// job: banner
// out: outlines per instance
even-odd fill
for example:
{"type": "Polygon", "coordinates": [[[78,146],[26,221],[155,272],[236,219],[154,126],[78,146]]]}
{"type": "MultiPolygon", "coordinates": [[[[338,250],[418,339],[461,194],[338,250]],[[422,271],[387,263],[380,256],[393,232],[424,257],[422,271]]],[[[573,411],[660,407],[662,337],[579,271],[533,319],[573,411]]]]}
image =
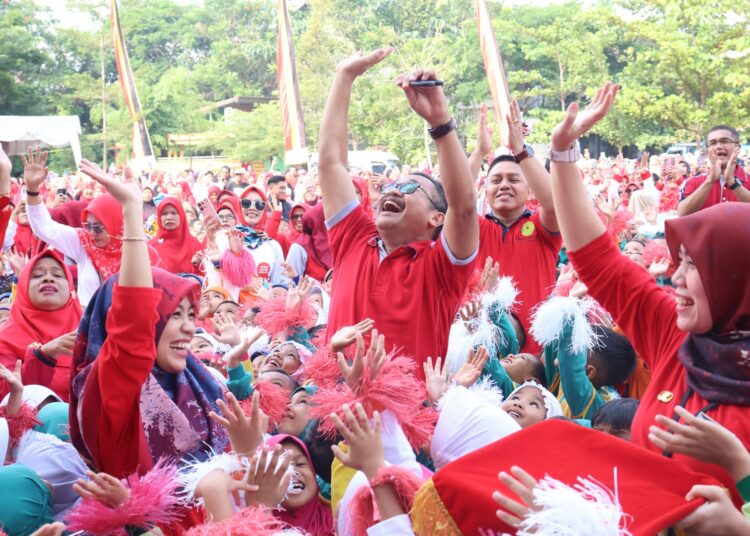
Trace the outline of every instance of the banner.
{"type": "Polygon", "coordinates": [[[125,40],[120,23],[118,9],[116,0],[111,1],[111,19],[113,40],[115,56],[119,78],[123,92],[125,103],[133,123],[133,158],[140,161],[153,160],[153,152],[147,127],[143,117],[135,83],[127,52],[125,40]]]}
{"type": "Polygon", "coordinates": [[[307,163],[307,152],[303,116],[296,69],[294,49],[289,16],[285,0],[278,0],[278,16],[279,28],[277,44],[277,80],[285,143],[285,165],[307,163]]]}
{"type": "Polygon", "coordinates": [[[507,115],[509,115],[511,99],[504,67],[494,35],[489,14],[485,0],[476,0],[476,10],[480,47],[484,65],[493,100],[495,115],[500,127],[501,146],[506,146],[508,138],[507,115]]]}

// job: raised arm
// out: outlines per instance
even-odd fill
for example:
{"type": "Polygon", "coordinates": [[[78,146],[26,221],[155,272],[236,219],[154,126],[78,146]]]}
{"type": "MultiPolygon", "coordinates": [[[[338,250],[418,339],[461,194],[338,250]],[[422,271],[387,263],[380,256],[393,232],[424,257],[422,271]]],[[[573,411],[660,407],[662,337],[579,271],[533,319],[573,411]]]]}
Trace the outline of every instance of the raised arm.
{"type": "MultiPolygon", "coordinates": [[[[540,218],[542,223],[547,230],[553,232],[559,232],[559,227],[553,201],[551,179],[549,174],[539,160],[530,156],[521,159],[520,166],[532,192],[540,204],[540,218]]],[[[525,150],[525,143],[520,110],[518,103],[514,100],[511,107],[510,113],[507,118],[509,137],[509,148],[516,157],[525,150]]]]}
{"type": "MultiPolygon", "coordinates": [[[[435,140],[440,168],[440,176],[448,204],[443,230],[444,237],[452,254],[459,259],[467,259],[476,252],[479,244],[479,224],[476,211],[476,198],[470,166],[462,145],[455,129],[435,140]]],[[[425,87],[412,87],[409,82],[421,80],[436,80],[436,73],[432,70],[416,70],[409,74],[398,78],[397,82],[404,92],[412,109],[426,121],[433,129],[449,122],[451,118],[446,97],[441,86],[425,87]]]]}
{"type": "Polygon", "coordinates": [[[11,213],[10,202],[10,186],[12,165],[8,157],[0,145],[0,247],[2,247],[11,213]]]}
{"type": "Polygon", "coordinates": [[[710,162],[708,175],[704,181],[690,194],[684,199],[679,202],[678,207],[678,216],[685,216],[699,211],[704,205],[713,186],[721,177],[721,166],[719,161],[710,162]]]}
{"type": "Polygon", "coordinates": [[[320,127],[319,142],[319,176],[326,219],[330,219],[346,205],[357,197],[347,169],[348,155],[348,109],[354,80],[390,54],[393,48],[383,48],[364,56],[358,55],[344,60],[337,66],[334,81],[326,103],[320,127]]]}
{"type": "MultiPolygon", "coordinates": [[[[590,243],[605,232],[604,225],[596,214],[593,206],[589,200],[576,162],[560,162],[552,159],[551,169],[552,173],[552,189],[556,218],[568,250],[575,251],[590,243]]],[[[613,105],[619,86],[608,82],[598,92],[593,101],[583,112],[579,113],[577,104],[573,103],[569,106],[564,119],[552,132],[551,147],[553,151],[566,151],[576,144],[579,137],[588,131],[609,112],[613,105]]]]}
{"type": "Polygon", "coordinates": [[[468,160],[470,167],[472,179],[476,180],[478,178],[482,163],[484,159],[492,150],[492,131],[488,124],[487,115],[487,105],[481,104],[480,111],[479,122],[477,136],[476,145],[468,160]]]}

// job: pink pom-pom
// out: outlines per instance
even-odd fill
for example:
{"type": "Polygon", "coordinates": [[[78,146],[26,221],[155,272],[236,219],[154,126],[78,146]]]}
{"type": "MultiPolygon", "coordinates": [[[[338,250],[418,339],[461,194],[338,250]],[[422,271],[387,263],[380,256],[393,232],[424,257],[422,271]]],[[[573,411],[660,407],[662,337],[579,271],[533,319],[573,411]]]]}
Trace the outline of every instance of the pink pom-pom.
{"type": "Polygon", "coordinates": [[[317,350],[308,360],[305,364],[308,378],[314,385],[320,388],[332,388],[342,379],[336,358],[330,350],[330,346],[324,344],[321,346],[317,346],[317,350]]]}
{"type": "Polygon", "coordinates": [[[622,233],[627,229],[629,224],[633,217],[633,214],[629,210],[621,209],[616,212],[612,221],[607,225],[609,233],[615,238],[619,238],[622,233]]]}
{"type": "Polygon", "coordinates": [[[271,536],[285,529],[286,525],[262,507],[248,507],[239,511],[229,518],[217,523],[206,523],[192,528],[185,532],[186,536],[271,536]]]}
{"type": "Polygon", "coordinates": [[[669,261],[669,267],[666,276],[671,277],[676,270],[669,250],[665,245],[651,241],[644,249],[641,260],[642,260],[644,266],[648,269],[654,262],[661,261],[669,261]]]}
{"type": "Polygon", "coordinates": [[[347,384],[339,384],[332,387],[322,388],[313,396],[310,417],[320,419],[319,430],[323,436],[333,439],[336,435],[336,428],[330,417],[331,412],[343,417],[342,405],[361,403],[369,416],[375,411],[382,412],[388,410],[392,412],[402,427],[413,448],[420,448],[424,443],[423,434],[428,427],[425,422],[425,416],[420,414],[426,395],[425,385],[413,375],[415,365],[414,361],[402,356],[389,358],[377,376],[372,380],[370,368],[366,363],[356,393],[347,384]]]}
{"type": "Polygon", "coordinates": [[[305,328],[317,319],[317,312],[307,299],[302,299],[299,305],[287,311],[285,295],[264,301],[259,304],[260,309],[255,318],[255,324],[265,330],[272,338],[277,335],[282,334],[287,336],[293,334],[296,328],[301,327],[305,328]]]}
{"type": "Polygon", "coordinates": [[[26,403],[23,403],[20,410],[16,415],[10,416],[6,415],[7,406],[0,407],[0,418],[5,418],[9,429],[10,443],[11,448],[15,448],[22,437],[35,426],[42,423],[37,418],[37,411],[26,403]]]}
{"type": "Polygon", "coordinates": [[[177,495],[178,483],[176,477],[177,470],[175,466],[165,464],[161,459],[151,470],[141,477],[136,474],[129,476],[125,481],[131,491],[127,501],[115,508],[111,508],[94,499],[84,498],[66,517],[67,530],[71,532],[83,531],[97,535],[127,535],[126,526],[149,529],[157,525],[168,525],[178,520],[179,514],[176,507],[182,503],[177,495]]]}
{"type": "Polygon", "coordinates": [[[411,471],[398,466],[388,466],[380,469],[375,478],[370,482],[370,486],[364,486],[358,489],[352,499],[351,508],[352,529],[355,536],[367,536],[367,529],[375,524],[372,487],[388,483],[392,485],[396,492],[398,502],[406,512],[410,511],[414,498],[422,483],[411,471]]]}
{"type": "Polygon", "coordinates": [[[224,252],[221,258],[221,271],[228,281],[234,285],[241,288],[250,284],[256,272],[256,265],[253,257],[251,253],[243,247],[238,254],[228,249],[224,252]]]}
{"type": "MultiPolygon", "coordinates": [[[[269,432],[280,423],[284,416],[287,404],[290,399],[288,390],[267,381],[258,381],[253,386],[254,390],[257,390],[259,394],[259,408],[268,416],[269,422],[269,432]]],[[[251,409],[252,397],[242,401],[241,404],[246,415],[250,414],[251,409]]]]}
{"type": "Polygon", "coordinates": [[[429,406],[421,405],[417,410],[411,421],[402,424],[402,428],[406,437],[410,444],[416,449],[422,448],[428,446],[434,434],[434,431],[438,420],[439,414],[433,407],[429,406]]]}

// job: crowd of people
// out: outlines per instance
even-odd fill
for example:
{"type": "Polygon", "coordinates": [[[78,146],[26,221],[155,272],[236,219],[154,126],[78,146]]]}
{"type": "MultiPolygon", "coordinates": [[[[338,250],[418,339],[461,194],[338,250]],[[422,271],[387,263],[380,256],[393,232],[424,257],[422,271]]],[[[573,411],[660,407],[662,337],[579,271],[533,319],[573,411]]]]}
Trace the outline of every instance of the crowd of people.
{"type": "Polygon", "coordinates": [[[616,105],[618,85],[605,83],[584,110],[573,102],[550,136],[549,154],[539,158],[525,140],[529,130],[515,101],[507,118],[507,146],[494,150],[487,109],[481,109],[475,149],[468,156],[435,71],[420,68],[395,80],[414,113],[427,123],[437,150],[437,166],[394,169],[385,176],[349,167],[347,115],[354,81],[392,52],[383,48],[339,63],[320,124],[318,168],[262,173],[244,167],[175,174],[114,166],[105,171],[86,159],[72,175],[51,173],[41,148],[23,155],[23,175],[11,177],[11,161],[0,148],[0,225],[4,294],[0,295],[0,478],[0,532],[11,536],[75,534],[391,535],[476,534],[750,534],[750,518],[750,307],[750,222],[750,188],[737,129],[721,124],[708,131],[705,156],[644,155],[639,161],[582,155],[578,141],[616,105]]]}

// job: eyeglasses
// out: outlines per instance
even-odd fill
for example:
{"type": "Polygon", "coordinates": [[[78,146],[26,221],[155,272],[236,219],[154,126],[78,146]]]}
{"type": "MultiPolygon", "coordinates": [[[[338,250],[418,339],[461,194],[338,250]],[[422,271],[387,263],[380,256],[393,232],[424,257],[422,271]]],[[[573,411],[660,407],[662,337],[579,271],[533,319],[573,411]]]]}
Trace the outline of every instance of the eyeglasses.
{"type": "Polygon", "coordinates": [[[250,209],[254,206],[256,210],[260,211],[264,210],[266,206],[266,202],[261,200],[242,199],[240,202],[243,209],[250,209]]]}
{"type": "Polygon", "coordinates": [[[418,190],[422,191],[435,209],[442,213],[444,210],[438,207],[429,195],[420,184],[413,182],[408,183],[393,183],[382,185],[380,188],[380,192],[385,194],[394,190],[397,190],[401,193],[406,195],[411,194],[418,190]]]}
{"type": "Polygon", "coordinates": [[[230,214],[224,213],[226,214],[218,214],[218,217],[219,221],[224,222],[232,221],[236,219],[234,215],[230,213],[230,214]]]}
{"type": "Polygon", "coordinates": [[[301,214],[294,214],[296,215],[292,215],[291,218],[294,221],[300,221],[303,219],[303,215],[301,214]]]}
{"type": "Polygon", "coordinates": [[[720,145],[725,146],[729,146],[734,145],[738,143],[738,141],[727,138],[717,139],[711,140],[707,142],[708,147],[715,147],[720,145]]]}
{"type": "Polygon", "coordinates": [[[82,225],[86,232],[93,235],[98,235],[104,233],[106,230],[105,226],[99,223],[93,224],[87,222],[82,225]]]}

